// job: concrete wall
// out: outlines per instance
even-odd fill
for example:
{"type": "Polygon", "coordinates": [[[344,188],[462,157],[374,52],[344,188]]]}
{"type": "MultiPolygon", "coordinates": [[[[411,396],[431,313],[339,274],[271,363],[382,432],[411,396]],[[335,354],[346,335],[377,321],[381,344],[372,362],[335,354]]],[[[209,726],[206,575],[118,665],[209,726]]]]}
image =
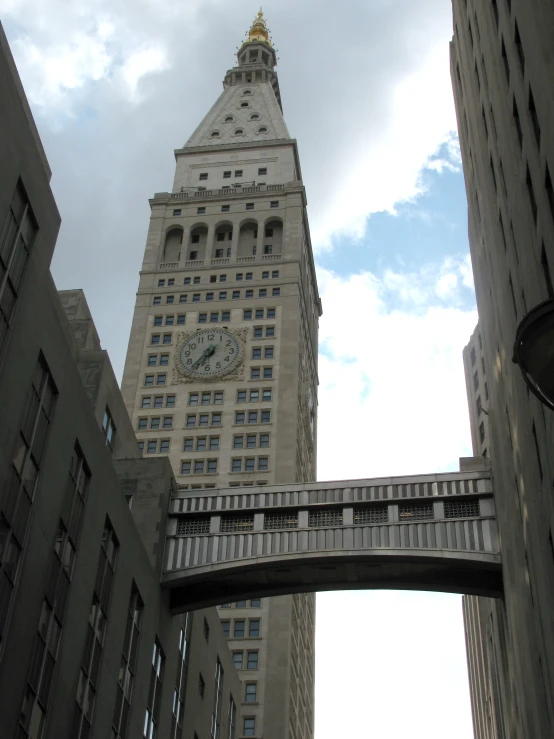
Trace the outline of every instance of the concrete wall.
{"type": "MultiPolygon", "coordinates": [[[[500,687],[494,694],[508,697],[492,711],[504,719],[479,726],[478,737],[550,736],[554,734],[554,633],[551,626],[554,609],[554,508],[552,499],[554,418],[528,391],[511,357],[517,324],[530,309],[550,296],[554,259],[554,218],[550,181],[554,170],[554,145],[551,134],[554,121],[553,61],[551,51],[554,9],[550,0],[516,0],[483,4],[474,0],[454,0],[454,37],[451,49],[451,66],[469,208],[469,233],[486,375],[488,379],[490,450],[504,569],[507,662],[498,668],[500,687]]],[[[480,631],[473,641],[487,643],[486,660],[503,654],[504,646],[497,640],[501,613],[489,635],[496,646],[491,653],[487,634],[480,631]]]]}

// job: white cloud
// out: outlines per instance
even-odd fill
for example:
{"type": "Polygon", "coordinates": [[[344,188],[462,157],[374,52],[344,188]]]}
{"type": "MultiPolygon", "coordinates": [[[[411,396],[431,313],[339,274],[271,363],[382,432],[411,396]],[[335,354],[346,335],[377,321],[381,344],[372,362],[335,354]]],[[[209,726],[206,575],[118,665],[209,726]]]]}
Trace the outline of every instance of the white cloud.
{"type": "Polygon", "coordinates": [[[141,78],[147,74],[161,71],[167,68],[168,64],[164,51],[158,48],[150,47],[134,53],[128,58],[123,66],[122,73],[123,78],[128,88],[130,99],[137,100],[139,96],[138,91],[138,85],[141,78]]]}
{"type": "Polygon", "coordinates": [[[433,269],[431,265],[411,275],[387,273],[381,281],[368,273],[341,278],[325,270],[318,270],[324,311],[320,324],[319,399],[318,479],[336,479],[419,473],[458,468],[458,457],[471,455],[466,395],[461,353],[477,322],[476,312],[455,307],[461,287],[451,259],[433,269]]]}

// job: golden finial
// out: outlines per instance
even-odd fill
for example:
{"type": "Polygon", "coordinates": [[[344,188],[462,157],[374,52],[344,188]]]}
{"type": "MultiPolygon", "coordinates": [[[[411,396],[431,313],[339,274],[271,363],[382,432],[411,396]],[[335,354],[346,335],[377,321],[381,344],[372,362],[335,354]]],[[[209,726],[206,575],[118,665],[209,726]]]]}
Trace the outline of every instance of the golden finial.
{"type": "Polygon", "coordinates": [[[271,46],[271,42],[269,39],[269,32],[267,28],[266,22],[263,16],[263,11],[261,6],[256,17],[248,33],[247,42],[263,42],[271,46]]]}

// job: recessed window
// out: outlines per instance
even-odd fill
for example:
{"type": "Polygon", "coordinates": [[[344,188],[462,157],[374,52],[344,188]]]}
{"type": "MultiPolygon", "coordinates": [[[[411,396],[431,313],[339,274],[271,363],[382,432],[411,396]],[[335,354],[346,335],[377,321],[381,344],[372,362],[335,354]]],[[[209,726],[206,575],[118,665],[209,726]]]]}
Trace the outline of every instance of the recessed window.
{"type": "Polygon", "coordinates": [[[199,179],[200,181],[207,180],[208,178],[208,173],[200,173],[199,175],[199,179]]]}
{"type": "Polygon", "coordinates": [[[245,702],[253,703],[257,702],[257,683],[247,683],[245,687],[245,702]]]}
{"type": "Polygon", "coordinates": [[[246,108],[249,107],[249,103],[247,102],[242,102],[240,107],[242,108],[246,108]]]}
{"type": "Polygon", "coordinates": [[[206,208],[203,206],[197,208],[197,214],[200,215],[205,214],[206,212],[206,208]]]}
{"type": "Polygon", "coordinates": [[[246,210],[254,210],[254,203],[247,203],[246,206],[246,210]]]}
{"type": "Polygon", "coordinates": [[[229,115],[225,117],[224,122],[229,123],[227,122],[231,122],[235,119],[232,118],[234,117],[229,115]]]}
{"type": "Polygon", "coordinates": [[[249,89],[247,89],[243,91],[243,96],[251,95],[252,93],[253,92],[249,89]]]}
{"type": "Polygon", "coordinates": [[[236,134],[234,135],[243,135],[244,131],[243,129],[236,129],[234,133],[236,134]]]}
{"type": "Polygon", "coordinates": [[[258,169],[258,176],[265,175],[267,175],[267,168],[265,167],[258,169]]]}
{"type": "Polygon", "coordinates": [[[230,210],[230,205],[222,205],[221,208],[221,212],[229,212],[230,210]]]}
{"type": "Polygon", "coordinates": [[[259,115],[254,113],[250,116],[250,120],[259,120],[260,116],[259,115]]]}
{"type": "Polygon", "coordinates": [[[219,137],[219,131],[212,131],[211,134],[211,138],[215,138],[219,137]]]}
{"type": "Polygon", "coordinates": [[[263,126],[258,129],[259,134],[260,133],[267,133],[268,130],[267,127],[263,126]]]}
{"type": "Polygon", "coordinates": [[[232,171],[224,171],[223,174],[223,178],[231,178],[232,171]]]}
{"type": "Polygon", "coordinates": [[[181,216],[182,211],[180,210],[182,209],[174,209],[173,212],[173,216],[181,216]]]}
{"type": "MultiPolygon", "coordinates": [[[[239,178],[243,177],[243,170],[241,169],[239,170],[235,170],[234,176],[236,177],[234,178],[239,178]]],[[[242,134],[242,129],[241,132],[242,134]]]]}
{"type": "Polygon", "coordinates": [[[279,201],[271,201],[270,203],[270,207],[273,208],[278,208],[279,206],[279,201]]]}

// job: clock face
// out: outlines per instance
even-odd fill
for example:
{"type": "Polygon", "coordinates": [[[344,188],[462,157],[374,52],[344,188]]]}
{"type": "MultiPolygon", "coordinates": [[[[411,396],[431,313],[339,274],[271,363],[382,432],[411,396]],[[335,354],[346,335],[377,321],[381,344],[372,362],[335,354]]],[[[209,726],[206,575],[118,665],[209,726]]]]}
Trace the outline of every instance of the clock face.
{"type": "Polygon", "coordinates": [[[196,379],[214,379],[225,375],[237,367],[242,359],[241,345],[236,337],[228,331],[221,329],[216,328],[199,331],[189,337],[182,345],[179,351],[179,358],[182,370],[187,376],[196,379]]]}

